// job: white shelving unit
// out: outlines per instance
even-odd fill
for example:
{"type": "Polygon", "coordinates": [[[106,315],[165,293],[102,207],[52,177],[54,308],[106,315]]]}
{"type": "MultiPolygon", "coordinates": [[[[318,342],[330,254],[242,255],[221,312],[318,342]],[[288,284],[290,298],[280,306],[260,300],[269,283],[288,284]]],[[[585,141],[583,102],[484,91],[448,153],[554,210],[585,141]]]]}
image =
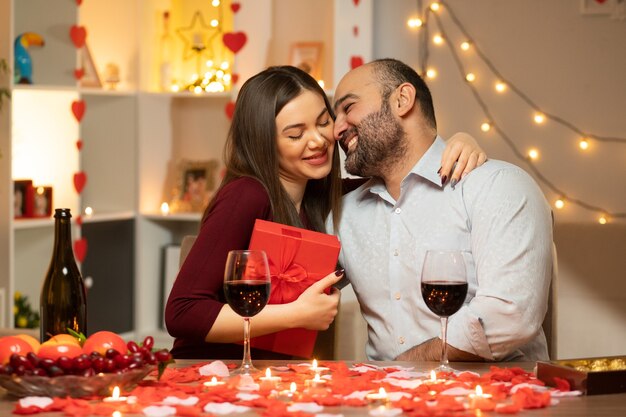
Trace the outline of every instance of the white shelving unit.
{"type": "MultiPolygon", "coordinates": [[[[204,0],[88,0],[78,7],[73,0],[51,3],[47,0],[11,0],[0,3],[0,57],[12,64],[12,44],[16,34],[28,31],[40,33],[46,40],[46,46],[31,51],[34,65],[34,85],[12,85],[11,77],[0,77],[0,86],[9,88],[13,96],[0,111],[0,287],[9,301],[16,289],[28,295],[32,304],[37,308],[41,282],[48,266],[53,242],[53,219],[13,219],[13,179],[28,178],[54,186],[54,207],[69,207],[75,216],[89,206],[95,211],[91,217],[83,215],[82,234],[89,241],[83,274],[92,277],[98,300],[90,301],[100,316],[100,323],[106,323],[107,309],[127,311],[124,323],[111,323],[125,336],[139,338],[151,333],[165,346],[171,339],[160,329],[162,254],[164,246],[179,243],[184,235],[197,233],[201,214],[160,214],[161,202],[169,200],[178,162],[183,159],[198,160],[221,159],[229,124],[224,109],[235,93],[200,94],[158,92],[157,48],[161,27],[160,17],[165,9],[171,11],[171,30],[188,25],[194,12],[212,6],[204,0]],[[79,58],[69,36],[70,27],[76,24],[88,28],[87,42],[98,70],[111,62],[119,66],[121,81],[115,90],[79,87],[72,74],[79,58]],[[72,175],[80,169],[87,174],[87,184],[80,196],[73,190],[72,175]],[[86,102],[86,112],[81,124],[77,123],[70,110],[71,102],[80,99],[86,102]],[[82,149],[79,153],[75,144],[82,139],[82,149]]],[[[356,12],[352,0],[256,0],[242,3],[242,9],[233,16],[232,30],[246,32],[248,43],[235,57],[235,68],[241,84],[250,76],[269,65],[288,63],[290,45],[295,42],[315,41],[324,42],[324,76],[326,88],[331,89],[338,75],[348,70],[349,55],[357,50],[367,60],[371,55],[371,28],[361,28],[361,40],[344,40],[343,15],[356,12]],[[312,19],[293,19],[295,15],[316,16],[312,19]],[[341,63],[336,57],[343,54],[341,63]]],[[[371,20],[372,0],[363,0],[357,11],[371,20]]],[[[2,306],[6,320],[0,326],[12,327],[12,302],[2,306]]]]}

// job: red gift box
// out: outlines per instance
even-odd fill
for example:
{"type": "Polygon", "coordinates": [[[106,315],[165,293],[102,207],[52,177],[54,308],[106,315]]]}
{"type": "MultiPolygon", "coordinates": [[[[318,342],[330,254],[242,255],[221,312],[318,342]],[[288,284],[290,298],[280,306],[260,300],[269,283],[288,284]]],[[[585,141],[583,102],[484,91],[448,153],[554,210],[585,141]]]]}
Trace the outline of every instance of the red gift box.
{"type": "MultiPolygon", "coordinates": [[[[270,268],[271,278],[271,291],[269,303],[274,304],[288,303],[295,300],[312,284],[335,270],[340,249],[340,244],[336,236],[272,222],[257,219],[253,231],[249,248],[266,251],[270,268]]],[[[264,336],[256,337],[251,340],[252,347],[304,358],[311,357],[318,331],[297,328],[283,331],[264,336]]]]}

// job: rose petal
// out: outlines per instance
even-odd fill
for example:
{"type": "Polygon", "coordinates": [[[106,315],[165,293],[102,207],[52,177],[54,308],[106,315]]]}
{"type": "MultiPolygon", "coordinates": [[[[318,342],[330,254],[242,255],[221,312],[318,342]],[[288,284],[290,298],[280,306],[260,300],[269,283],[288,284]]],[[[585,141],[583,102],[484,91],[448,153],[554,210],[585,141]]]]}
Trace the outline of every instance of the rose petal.
{"type": "Polygon", "coordinates": [[[143,414],[149,417],[164,417],[176,415],[176,408],[168,406],[153,406],[155,405],[146,407],[142,410],[143,414]]]}
{"type": "Polygon", "coordinates": [[[381,380],[391,385],[406,389],[414,389],[420,386],[424,383],[422,380],[417,379],[413,380],[409,380],[390,378],[384,378],[386,379],[381,380]]]}
{"type": "Polygon", "coordinates": [[[445,390],[439,393],[439,395],[458,396],[466,396],[475,392],[476,391],[465,388],[459,387],[458,387],[454,387],[445,390]]]}
{"type": "Polygon", "coordinates": [[[39,396],[29,396],[21,399],[19,401],[20,406],[24,408],[30,407],[32,406],[37,407],[42,409],[48,406],[53,403],[53,399],[49,397],[39,396]]]}
{"type": "Polygon", "coordinates": [[[163,404],[170,405],[179,405],[192,406],[199,402],[199,398],[197,397],[191,396],[187,398],[183,399],[173,396],[168,396],[163,400],[163,404]]]}
{"type": "Polygon", "coordinates": [[[403,413],[403,410],[399,408],[387,408],[383,406],[372,409],[372,410],[369,411],[369,415],[376,416],[391,417],[399,415],[403,413]]]}
{"type": "Polygon", "coordinates": [[[237,398],[243,401],[251,401],[256,399],[261,398],[261,396],[257,394],[241,393],[237,393],[237,398]]]}
{"type": "Polygon", "coordinates": [[[250,407],[241,406],[230,403],[224,402],[226,403],[216,403],[212,402],[206,404],[203,410],[208,413],[221,414],[241,413],[250,410],[250,407]]]}
{"type": "Polygon", "coordinates": [[[312,413],[317,413],[323,411],[324,407],[321,406],[316,403],[312,402],[307,402],[309,403],[294,403],[290,405],[287,409],[289,412],[295,412],[300,411],[312,413]]]}
{"type": "Polygon", "coordinates": [[[210,363],[199,368],[198,371],[202,376],[213,376],[228,377],[229,375],[228,367],[223,362],[218,360],[219,361],[214,361],[210,363]]]}

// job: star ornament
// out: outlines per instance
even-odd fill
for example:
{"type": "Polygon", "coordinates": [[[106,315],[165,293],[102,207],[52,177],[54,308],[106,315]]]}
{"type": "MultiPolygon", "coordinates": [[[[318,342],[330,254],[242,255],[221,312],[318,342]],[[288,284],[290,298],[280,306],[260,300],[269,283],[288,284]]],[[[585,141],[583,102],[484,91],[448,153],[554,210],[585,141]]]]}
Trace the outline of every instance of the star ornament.
{"type": "Polygon", "coordinates": [[[176,33],[182,40],[184,44],[183,53],[183,59],[186,60],[193,57],[207,53],[211,56],[213,53],[213,41],[218,38],[222,31],[220,22],[214,27],[207,25],[200,11],[196,11],[193,16],[189,26],[176,29],[176,33]]]}

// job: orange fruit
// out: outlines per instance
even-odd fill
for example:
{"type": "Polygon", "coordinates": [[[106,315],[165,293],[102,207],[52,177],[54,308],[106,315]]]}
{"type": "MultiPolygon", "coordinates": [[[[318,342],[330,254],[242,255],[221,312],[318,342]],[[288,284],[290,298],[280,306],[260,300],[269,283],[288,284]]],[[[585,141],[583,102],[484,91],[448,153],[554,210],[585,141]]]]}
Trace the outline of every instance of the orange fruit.
{"type": "Polygon", "coordinates": [[[43,343],[53,342],[51,343],[62,344],[72,344],[76,345],[80,347],[80,344],[77,338],[69,334],[58,334],[53,336],[45,342],[43,343]]]}
{"type": "Polygon", "coordinates": [[[38,356],[42,358],[47,358],[55,360],[62,356],[73,358],[83,353],[82,348],[77,344],[70,343],[66,344],[55,343],[55,342],[50,343],[48,341],[41,344],[38,352],[38,356]]]}
{"type": "Polygon", "coordinates": [[[126,343],[118,334],[108,331],[99,331],[89,336],[83,344],[83,349],[84,353],[89,354],[94,351],[98,352],[103,355],[105,354],[108,349],[114,349],[124,355],[127,351],[127,347],[126,343]]]}
{"type": "Polygon", "coordinates": [[[17,353],[23,356],[32,351],[31,345],[24,340],[13,336],[6,336],[1,338],[0,339],[0,363],[5,364],[9,362],[10,357],[13,353],[17,353]]]}
{"type": "Polygon", "coordinates": [[[18,334],[13,337],[15,337],[21,339],[27,342],[31,347],[33,352],[36,353],[38,352],[40,345],[40,344],[39,340],[34,337],[27,334],[18,334]]]}

